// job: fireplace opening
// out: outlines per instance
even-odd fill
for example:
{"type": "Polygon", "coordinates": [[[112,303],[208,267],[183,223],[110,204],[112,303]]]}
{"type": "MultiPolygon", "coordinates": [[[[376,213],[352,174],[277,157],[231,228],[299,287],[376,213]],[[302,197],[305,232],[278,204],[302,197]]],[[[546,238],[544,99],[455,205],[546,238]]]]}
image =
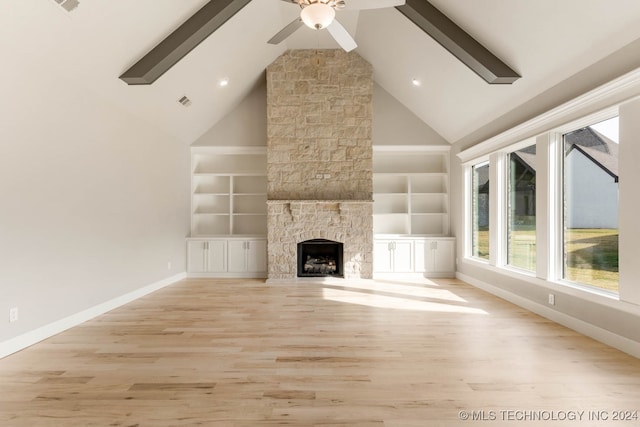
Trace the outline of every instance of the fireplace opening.
{"type": "Polygon", "coordinates": [[[343,244],[339,242],[323,239],[313,239],[298,243],[297,247],[298,263],[298,277],[343,277],[343,244]]]}

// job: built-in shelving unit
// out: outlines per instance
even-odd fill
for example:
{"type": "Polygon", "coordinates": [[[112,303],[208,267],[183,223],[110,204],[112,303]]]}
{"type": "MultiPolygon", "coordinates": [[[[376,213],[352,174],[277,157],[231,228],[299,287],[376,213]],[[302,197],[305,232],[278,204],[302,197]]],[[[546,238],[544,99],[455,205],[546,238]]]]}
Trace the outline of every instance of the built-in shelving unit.
{"type": "Polygon", "coordinates": [[[374,235],[395,235],[447,236],[449,232],[449,147],[435,146],[373,146],[374,235]]]}
{"type": "Polygon", "coordinates": [[[266,147],[193,147],[192,152],[192,165],[191,234],[194,238],[198,236],[243,235],[266,235],[267,230],[266,201],[267,182],[266,175],[266,147]]]}

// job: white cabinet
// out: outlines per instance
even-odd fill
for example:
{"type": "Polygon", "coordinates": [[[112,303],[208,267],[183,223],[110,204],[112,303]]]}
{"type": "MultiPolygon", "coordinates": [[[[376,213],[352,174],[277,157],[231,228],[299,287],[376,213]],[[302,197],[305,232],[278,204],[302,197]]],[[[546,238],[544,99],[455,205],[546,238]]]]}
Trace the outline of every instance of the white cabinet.
{"type": "Polygon", "coordinates": [[[266,147],[191,147],[191,237],[187,239],[187,272],[190,277],[266,277],[267,265],[266,243],[267,225],[267,206],[266,147]]]}
{"type": "Polygon", "coordinates": [[[453,277],[455,274],[455,238],[439,238],[437,239],[417,239],[414,241],[415,261],[415,271],[419,273],[424,273],[428,276],[433,277],[453,277]]]}
{"type": "Polygon", "coordinates": [[[257,237],[244,239],[230,237],[217,239],[197,238],[190,238],[187,242],[187,272],[189,277],[223,277],[262,278],[266,277],[267,265],[267,250],[266,239],[257,237]]]}
{"type": "Polygon", "coordinates": [[[257,273],[265,273],[267,269],[267,242],[263,239],[257,239],[253,240],[228,240],[228,272],[233,273],[244,273],[248,272],[257,273]]]}
{"type": "Polygon", "coordinates": [[[379,272],[411,272],[413,263],[413,246],[411,240],[376,240],[374,243],[374,271],[379,272]]]}
{"type": "Polygon", "coordinates": [[[449,232],[449,199],[448,195],[449,179],[449,161],[450,147],[430,146],[373,146],[373,164],[374,234],[446,236],[449,232]]]}
{"type": "Polygon", "coordinates": [[[455,239],[446,237],[438,238],[408,237],[402,237],[395,239],[374,239],[374,274],[383,273],[419,273],[426,277],[455,277],[455,239]]]}
{"type": "Polygon", "coordinates": [[[209,273],[222,272],[226,271],[226,240],[190,240],[187,245],[187,268],[189,273],[209,273]]]}

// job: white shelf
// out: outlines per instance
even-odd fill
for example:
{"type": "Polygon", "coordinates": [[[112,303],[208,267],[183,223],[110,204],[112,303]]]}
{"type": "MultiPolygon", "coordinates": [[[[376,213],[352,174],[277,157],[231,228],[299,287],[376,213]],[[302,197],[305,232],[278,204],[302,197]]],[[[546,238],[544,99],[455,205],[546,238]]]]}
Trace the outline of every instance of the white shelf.
{"type": "Polygon", "coordinates": [[[267,219],[267,214],[260,215],[254,214],[251,215],[245,214],[243,215],[233,215],[232,220],[233,221],[231,233],[233,235],[254,235],[258,234],[266,235],[267,219]]]}
{"type": "Polygon", "coordinates": [[[192,204],[191,235],[195,237],[202,236],[223,236],[266,235],[266,193],[267,189],[266,170],[266,147],[193,147],[192,152],[192,204]]]}
{"type": "Polygon", "coordinates": [[[266,214],[266,201],[267,197],[266,194],[256,194],[252,195],[246,194],[236,194],[232,196],[233,200],[233,214],[266,214]]]}
{"type": "Polygon", "coordinates": [[[230,180],[228,176],[194,176],[192,180],[192,188],[193,194],[228,194],[229,190],[230,180]]]}
{"type": "Polygon", "coordinates": [[[374,199],[373,212],[375,214],[386,214],[409,213],[408,206],[408,198],[406,194],[399,193],[397,194],[390,194],[376,194],[374,199]]]}
{"type": "Polygon", "coordinates": [[[428,194],[421,193],[417,194],[411,194],[410,198],[411,214],[445,214],[447,211],[447,196],[444,194],[428,194]]]}
{"type": "Polygon", "coordinates": [[[230,215],[192,215],[192,235],[196,236],[217,235],[226,235],[230,234],[230,215]]]}
{"type": "Polygon", "coordinates": [[[411,234],[418,235],[424,235],[443,236],[448,234],[448,214],[411,214],[411,234]]]}
{"type": "MultiPolygon", "coordinates": [[[[379,234],[390,234],[403,235],[410,234],[409,219],[409,214],[374,214],[373,221],[374,233],[379,234]]],[[[375,207],[375,200],[374,205],[375,207]]]]}
{"type": "Polygon", "coordinates": [[[373,190],[374,194],[393,193],[398,193],[403,194],[408,192],[408,178],[405,176],[399,176],[396,174],[380,174],[374,173],[373,178],[373,190]]]}
{"type": "Polygon", "coordinates": [[[267,182],[265,178],[265,174],[257,176],[238,176],[234,177],[233,184],[232,192],[235,194],[266,194],[267,190],[267,182]]]}
{"type": "Polygon", "coordinates": [[[193,214],[230,214],[230,204],[229,206],[230,199],[228,194],[194,194],[192,206],[194,207],[193,214]]]}
{"type": "Polygon", "coordinates": [[[449,198],[448,194],[449,180],[449,147],[374,146],[373,162],[374,234],[379,235],[403,235],[446,236],[449,232],[449,198]]]}

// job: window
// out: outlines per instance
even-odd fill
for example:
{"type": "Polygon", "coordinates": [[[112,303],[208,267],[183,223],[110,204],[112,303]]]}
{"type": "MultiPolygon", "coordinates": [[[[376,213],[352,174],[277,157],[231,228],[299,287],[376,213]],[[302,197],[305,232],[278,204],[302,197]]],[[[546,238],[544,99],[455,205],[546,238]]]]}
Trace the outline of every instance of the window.
{"type": "Polygon", "coordinates": [[[563,135],[564,151],[564,231],[563,236],[564,258],[564,269],[563,278],[569,281],[596,287],[618,293],[618,140],[617,135],[618,117],[567,133],[563,135]]]}
{"type": "Polygon", "coordinates": [[[535,281],[581,287],[590,294],[607,293],[614,295],[620,294],[619,272],[618,219],[619,203],[619,148],[617,106],[586,116],[536,136],[496,148],[490,153],[476,151],[474,146],[469,149],[475,158],[465,158],[465,152],[458,155],[465,163],[467,234],[465,238],[469,258],[486,261],[494,269],[508,268],[510,274],[524,273],[535,281]],[[539,209],[546,214],[539,218],[535,215],[539,209]]]}
{"type": "Polygon", "coordinates": [[[472,167],[472,256],[488,260],[489,258],[489,163],[485,162],[472,167]]]}
{"type": "Polygon", "coordinates": [[[532,145],[511,153],[508,155],[507,206],[507,262],[511,266],[530,271],[535,271],[536,259],[536,146],[532,145]]]}

